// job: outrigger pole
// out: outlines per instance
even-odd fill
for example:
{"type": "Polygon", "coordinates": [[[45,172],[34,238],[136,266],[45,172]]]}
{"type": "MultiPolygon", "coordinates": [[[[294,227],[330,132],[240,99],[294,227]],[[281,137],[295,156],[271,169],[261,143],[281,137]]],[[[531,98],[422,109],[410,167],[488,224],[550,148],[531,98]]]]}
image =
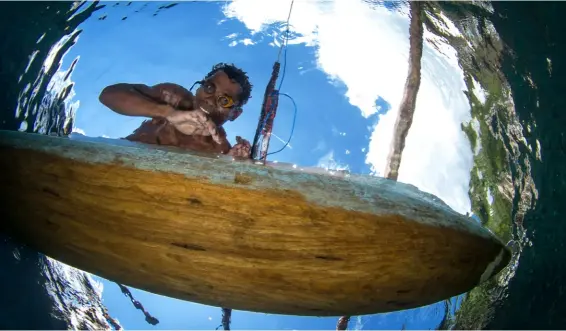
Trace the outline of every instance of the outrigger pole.
{"type": "MultiPolygon", "coordinates": [[[[423,28],[422,23],[422,6],[417,2],[410,2],[410,46],[409,71],[405,87],[404,95],[395,127],[394,138],[387,164],[385,177],[396,181],[405,138],[411,125],[418,91],[420,84],[420,76],[422,49],[423,28]]],[[[266,87],[261,111],[252,147],[252,159],[265,163],[268,153],[269,143],[278,106],[280,85],[278,90],[275,86],[280,73],[280,59],[283,48],[287,46],[289,29],[289,21],[294,1],[292,0],[287,21],[286,39],[280,47],[277,60],[273,66],[271,77],[266,87]]],[[[222,308],[222,325],[225,330],[230,330],[231,314],[232,309],[222,308]]],[[[343,316],[338,319],[336,330],[347,330],[351,316],[343,316]]]]}
{"type": "MultiPolygon", "coordinates": [[[[292,0],[290,7],[286,24],[286,29],[285,38],[280,47],[278,54],[277,60],[273,65],[271,77],[266,87],[261,111],[257,127],[252,146],[252,159],[265,163],[268,154],[269,144],[273,127],[273,123],[277,112],[281,82],[277,90],[275,86],[279,75],[281,65],[280,61],[283,49],[287,47],[289,32],[289,23],[293,7],[294,0],[292,0]]],[[[285,73],[285,67],[284,69],[283,77],[285,73]]]]}
{"type": "Polygon", "coordinates": [[[252,147],[252,159],[261,161],[261,162],[265,163],[273,126],[274,119],[276,115],[279,98],[279,91],[274,88],[280,71],[280,62],[276,61],[273,66],[271,77],[269,82],[265,90],[263,103],[252,147]]]}
{"type": "MultiPolygon", "coordinates": [[[[262,107],[252,146],[251,155],[252,159],[265,163],[268,155],[269,143],[277,110],[279,98],[279,90],[276,89],[276,83],[278,79],[280,70],[280,59],[283,48],[287,46],[289,27],[289,21],[294,1],[292,0],[287,21],[287,28],[286,39],[280,47],[277,60],[273,66],[271,76],[265,90],[262,107]]],[[[225,330],[230,330],[231,316],[232,309],[228,308],[222,308],[222,323],[217,329],[221,327],[225,330]]]]}
{"type": "MultiPolygon", "coordinates": [[[[409,70],[405,85],[403,97],[394,129],[394,136],[388,158],[384,177],[392,180],[397,181],[398,177],[398,170],[400,165],[402,153],[405,145],[405,140],[411,126],[416,105],[416,101],[421,79],[421,66],[423,42],[422,4],[417,1],[410,1],[410,28],[409,26],[410,39],[409,70]]],[[[337,323],[336,330],[347,330],[350,316],[342,316],[337,323]]]]}
{"type": "Polygon", "coordinates": [[[220,325],[215,329],[218,330],[221,326],[223,329],[224,330],[230,330],[231,317],[232,309],[226,308],[222,308],[222,320],[221,325],[220,325]]]}

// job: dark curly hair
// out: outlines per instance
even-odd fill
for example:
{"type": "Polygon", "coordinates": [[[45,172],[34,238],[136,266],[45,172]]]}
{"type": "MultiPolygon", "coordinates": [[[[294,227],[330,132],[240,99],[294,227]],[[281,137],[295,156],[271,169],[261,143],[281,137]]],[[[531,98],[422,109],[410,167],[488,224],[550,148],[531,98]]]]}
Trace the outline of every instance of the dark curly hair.
{"type": "Polygon", "coordinates": [[[239,97],[240,101],[240,105],[246,104],[251,96],[251,93],[253,85],[250,83],[249,78],[245,72],[233,64],[219,63],[214,65],[211,71],[206,75],[205,80],[211,77],[219,71],[223,71],[229,78],[237,83],[242,87],[242,91],[239,97]]]}

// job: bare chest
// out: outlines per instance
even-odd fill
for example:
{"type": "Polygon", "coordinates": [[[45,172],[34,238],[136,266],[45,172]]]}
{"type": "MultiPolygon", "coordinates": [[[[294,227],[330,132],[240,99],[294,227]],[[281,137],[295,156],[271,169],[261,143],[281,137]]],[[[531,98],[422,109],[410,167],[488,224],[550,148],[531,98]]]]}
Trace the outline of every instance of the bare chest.
{"type": "Polygon", "coordinates": [[[153,120],[144,121],[139,128],[135,130],[132,134],[126,137],[127,140],[150,144],[169,146],[173,146],[185,149],[206,152],[226,153],[229,149],[229,144],[218,144],[210,136],[194,135],[186,135],[180,132],[172,125],[165,120],[161,119],[151,119],[153,120]]]}

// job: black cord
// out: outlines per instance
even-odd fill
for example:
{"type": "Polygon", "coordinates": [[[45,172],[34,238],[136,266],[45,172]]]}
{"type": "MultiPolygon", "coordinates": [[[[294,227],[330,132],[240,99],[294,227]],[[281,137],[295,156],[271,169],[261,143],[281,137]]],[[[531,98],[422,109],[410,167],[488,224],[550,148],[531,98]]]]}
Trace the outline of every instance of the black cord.
{"type": "Polygon", "coordinates": [[[285,47],[284,53],[283,66],[283,70],[280,82],[278,89],[278,91],[280,91],[285,77],[286,72],[287,58],[287,54],[289,35],[289,24],[287,21],[287,26],[286,35],[284,43],[285,44],[284,49],[285,47]]]}
{"type": "Polygon", "coordinates": [[[294,106],[294,113],[293,122],[290,135],[289,138],[282,148],[274,152],[269,153],[266,155],[272,155],[280,152],[284,150],[289,144],[293,136],[294,132],[295,125],[298,109],[298,108],[293,98],[287,94],[283,93],[278,94],[286,97],[291,100],[294,106]]]}

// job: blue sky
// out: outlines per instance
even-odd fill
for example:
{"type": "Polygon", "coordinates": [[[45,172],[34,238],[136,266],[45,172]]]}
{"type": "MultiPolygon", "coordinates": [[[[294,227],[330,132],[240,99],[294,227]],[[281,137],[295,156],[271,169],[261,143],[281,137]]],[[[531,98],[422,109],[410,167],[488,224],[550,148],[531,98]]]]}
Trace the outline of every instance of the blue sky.
{"type": "MultiPolygon", "coordinates": [[[[104,284],[103,301],[112,316],[119,319],[120,323],[127,329],[213,329],[219,326],[221,322],[221,308],[212,307],[178,300],[161,296],[135,289],[130,289],[134,297],[143,304],[146,310],[159,319],[160,323],[155,326],[150,325],[145,322],[143,313],[133,307],[128,298],[123,295],[116,284],[98,277],[94,278],[104,284]]],[[[400,329],[405,322],[407,329],[424,329],[435,328],[443,317],[443,303],[411,310],[384,314],[362,316],[359,323],[357,317],[352,318],[349,325],[350,329],[363,329],[367,330],[384,329],[400,329]]],[[[241,311],[233,311],[231,328],[235,330],[240,329],[254,330],[261,329],[310,330],[335,329],[338,318],[330,317],[305,317],[256,313],[241,311]]]]}
{"type": "MultiPolygon", "coordinates": [[[[80,56],[79,65],[72,76],[76,84],[75,91],[80,104],[75,125],[90,136],[122,137],[133,131],[143,119],[137,118],[125,118],[110,111],[98,102],[98,93],[107,85],[120,82],[143,83],[151,85],[162,82],[173,82],[189,87],[208,72],[213,64],[220,62],[232,62],[247,71],[255,88],[243,115],[237,121],[226,124],[226,128],[232,142],[238,134],[252,141],[256,126],[264,90],[270,75],[272,66],[277,57],[277,49],[262,41],[252,47],[241,44],[234,47],[229,47],[230,41],[226,36],[236,32],[246,37],[251,37],[241,22],[231,20],[218,25],[219,21],[225,18],[220,4],[213,2],[181,3],[177,6],[160,12],[156,17],[152,16],[160,3],[150,3],[137,14],[134,9],[143,6],[142,2],[127,7],[123,5],[103,10],[109,16],[104,20],[91,19],[82,25],[83,32],[77,45],[66,55],[63,68],[76,56],[80,56]]],[[[288,50],[286,75],[282,91],[292,96],[298,105],[297,124],[290,147],[271,159],[285,162],[296,163],[306,166],[316,166],[320,159],[332,152],[337,162],[347,164],[354,173],[369,173],[370,168],[365,162],[365,151],[369,146],[368,139],[376,117],[366,118],[344,98],[345,87],[337,83],[331,83],[325,73],[317,69],[314,48],[291,45],[288,50]]],[[[284,141],[288,139],[292,123],[293,111],[292,103],[282,96],[274,131],[275,135],[284,141]]],[[[277,150],[284,145],[278,138],[272,138],[271,151],[277,150]]],[[[385,107],[387,102],[379,100],[385,107]]]]}
{"type": "MultiPolygon", "coordinates": [[[[232,62],[247,71],[255,87],[250,101],[239,119],[225,126],[232,143],[237,135],[252,141],[257,122],[265,86],[279,50],[272,44],[281,38],[280,24],[286,19],[290,0],[258,1],[236,0],[232,2],[185,2],[154,14],[163,3],[124,2],[116,6],[111,2],[80,27],[83,31],[78,42],[63,58],[62,70],[66,70],[74,59],[80,57],[72,78],[75,83],[73,101],[80,101],[74,129],[89,136],[124,137],[133,131],[144,119],[119,116],[98,103],[98,95],[105,86],[120,82],[152,84],[170,81],[188,87],[205,75],[216,62],[232,62]]],[[[393,124],[401,97],[407,70],[408,46],[408,18],[405,11],[397,12],[381,7],[371,9],[361,0],[337,0],[333,1],[296,1],[291,21],[294,36],[288,48],[285,82],[281,92],[292,95],[298,106],[297,124],[290,147],[269,159],[306,166],[346,168],[355,173],[379,175],[383,169],[391,138],[393,124]]],[[[435,37],[425,33],[428,39],[424,49],[422,83],[412,129],[408,137],[399,179],[438,196],[459,212],[469,211],[468,185],[472,154],[470,146],[460,128],[460,123],[469,120],[469,103],[461,91],[466,89],[452,50],[435,37]],[[433,42],[443,53],[432,47],[433,42]]],[[[99,279],[104,285],[103,298],[112,315],[127,329],[210,329],[220,325],[220,308],[184,302],[133,289],[133,294],[160,323],[154,327],[146,323],[142,313],[135,309],[114,283],[99,279]]],[[[399,329],[404,322],[408,328],[426,329],[435,327],[442,318],[443,304],[413,310],[363,317],[350,323],[350,329],[399,329]]],[[[338,319],[271,315],[234,311],[232,329],[334,329],[338,319]]],[[[270,150],[278,150],[289,136],[293,115],[292,103],[281,97],[270,150]]],[[[448,23],[448,33],[458,34],[448,23]]]]}

